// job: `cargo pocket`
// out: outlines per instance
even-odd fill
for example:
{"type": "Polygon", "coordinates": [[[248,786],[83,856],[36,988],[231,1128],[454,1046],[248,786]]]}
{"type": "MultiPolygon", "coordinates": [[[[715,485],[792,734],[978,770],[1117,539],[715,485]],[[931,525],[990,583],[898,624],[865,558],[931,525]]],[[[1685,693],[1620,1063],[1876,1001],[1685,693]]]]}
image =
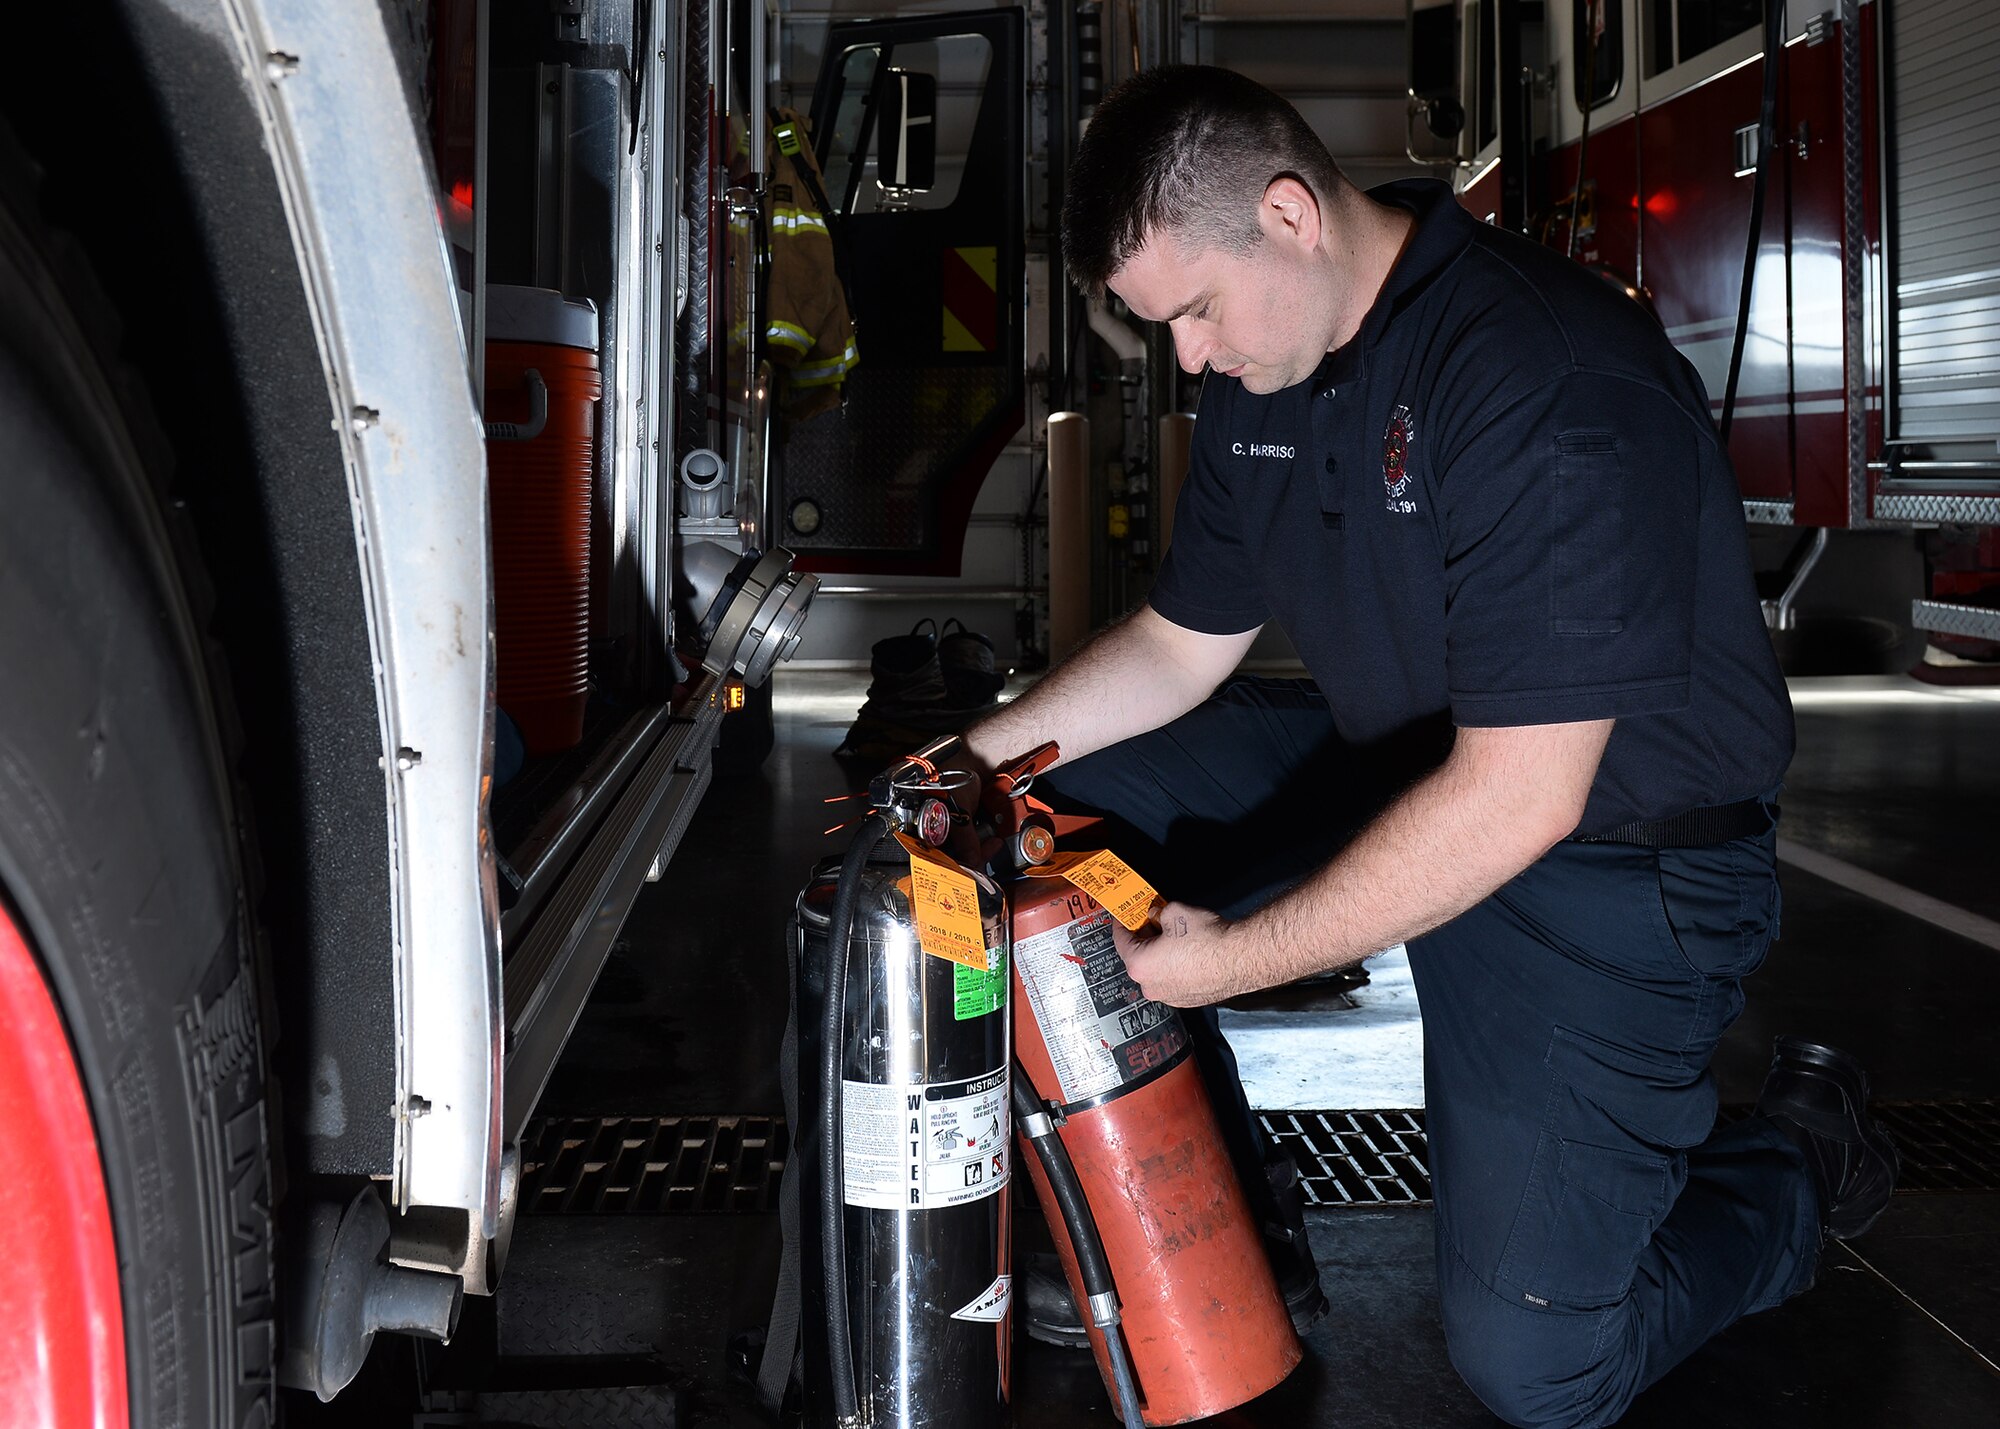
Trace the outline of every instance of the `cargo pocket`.
{"type": "Polygon", "coordinates": [[[1499,1277],[1533,1307],[1590,1310],[1617,1302],[1628,1292],[1640,1257],[1668,1206],[1669,1158],[1565,1139],[1552,1131],[1543,1131],[1538,1141],[1528,1187],[1499,1267],[1499,1277]]]}
{"type": "Polygon", "coordinates": [[[1552,506],[1551,629],[1556,637],[1620,634],[1626,614],[1624,573],[1627,557],[1624,515],[1624,479],[1616,434],[1608,431],[1578,431],[1559,435],[1552,506]]]}

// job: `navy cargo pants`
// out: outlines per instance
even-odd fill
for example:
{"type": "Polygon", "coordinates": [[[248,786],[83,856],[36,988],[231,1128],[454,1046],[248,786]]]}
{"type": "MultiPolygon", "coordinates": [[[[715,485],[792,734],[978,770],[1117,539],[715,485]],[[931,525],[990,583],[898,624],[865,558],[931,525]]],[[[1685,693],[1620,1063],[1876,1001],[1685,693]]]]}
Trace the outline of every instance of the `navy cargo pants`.
{"type": "MultiPolygon", "coordinates": [[[[1452,1363],[1490,1409],[1516,1426],[1595,1426],[1616,1422],[1635,1395],[1736,1319],[1776,1305],[1812,1283],[1821,1242],[1815,1194],[1802,1157],[1774,1127],[1755,1117],[1718,1131],[1711,1054],[1742,1008],[1741,980],[1760,965],[1778,927],[1773,832],[1707,848],[1659,851],[1625,844],[1563,843],[1479,905],[1408,947],[1424,1021],[1426,1094],[1441,1312],[1452,1363]]],[[[1059,808],[1096,810],[1111,817],[1112,843],[1167,896],[1239,916],[1305,878],[1446,747],[1447,730],[1416,731],[1397,749],[1353,750],[1338,739],[1324,698],[1307,682],[1238,678],[1182,720],[1054,771],[1038,787],[1059,808]]],[[[1262,1147],[1213,1008],[1188,1020],[1248,1191],[1260,1197],[1262,1147]]]]}

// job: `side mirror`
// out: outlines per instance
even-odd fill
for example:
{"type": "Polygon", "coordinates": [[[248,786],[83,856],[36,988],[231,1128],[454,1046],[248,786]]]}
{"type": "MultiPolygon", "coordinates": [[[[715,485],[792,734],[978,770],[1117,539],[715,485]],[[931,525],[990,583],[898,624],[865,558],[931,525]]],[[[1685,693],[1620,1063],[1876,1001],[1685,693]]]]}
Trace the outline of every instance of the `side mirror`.
{"type": "Polygon", "coordinates": [[[878,111],[878,179],[885,189],[908,193],[929,191],[935,184],[936,129],[936,78],[932,75],[891,66],[880,78],[881,102],[878,111]]]}
{"type": "Polygon", "coordinates": [[[1462,106],[1456,98],[1446,95],[1424,101],[1423,109],[1426,126],[1437,138],[1454,141],[1464,129],[1465,114],[1462,106]]]}

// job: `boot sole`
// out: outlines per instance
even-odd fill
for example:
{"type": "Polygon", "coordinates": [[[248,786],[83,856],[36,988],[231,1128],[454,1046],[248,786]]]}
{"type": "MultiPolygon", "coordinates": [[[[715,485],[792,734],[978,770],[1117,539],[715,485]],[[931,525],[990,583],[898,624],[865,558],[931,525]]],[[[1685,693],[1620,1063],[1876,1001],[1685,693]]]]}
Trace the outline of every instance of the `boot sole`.
{"type": "Polygon", "coordinates": [[[1029,1338],[1041,1343],[1064,1349],[1088,1349],[1090,1344],[1087,1334],[1079,1331],[1075,1332],[1040,1325],[1030,1320],[1025,1327],[1029,1338]]]}

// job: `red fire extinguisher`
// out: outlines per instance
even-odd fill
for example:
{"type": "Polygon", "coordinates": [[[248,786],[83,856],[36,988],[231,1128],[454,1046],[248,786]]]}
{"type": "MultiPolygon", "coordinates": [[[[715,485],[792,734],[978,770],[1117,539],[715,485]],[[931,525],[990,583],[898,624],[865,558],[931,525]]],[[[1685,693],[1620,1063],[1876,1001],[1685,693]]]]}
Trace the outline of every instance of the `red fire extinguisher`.
{"type": "MultiPolygon", "coordinates": [[[[1176,1009],[1147,1000],[1129,976],[1113,942],[1112,913],[1062,877],[1022,876],[1010,890],[1015,1055],[1076,1171],[1115,1284],[1145,1425],[1166,1426],[1215,1415],[1252,1399],[1282,1381],[1303,1356],[1176,1009]]],[[[1027,807],[1032,774],[1059,757],[1050,744],[998,776],[996,793],[1011,797],[1011,837],[1016,866],[1046,864],[1054,852],[1053,822],[1027,807]]],[[[1089,1302],[1076,1251],[1044,1169],[1024,1141],[1023,1156],[1078,1307],[1089,1302]]],[[[1102,1328],[1092,1323],[1089,1338],[1106,1384],[1115,1394],[1112,1355],[1102,1328]]]]}

